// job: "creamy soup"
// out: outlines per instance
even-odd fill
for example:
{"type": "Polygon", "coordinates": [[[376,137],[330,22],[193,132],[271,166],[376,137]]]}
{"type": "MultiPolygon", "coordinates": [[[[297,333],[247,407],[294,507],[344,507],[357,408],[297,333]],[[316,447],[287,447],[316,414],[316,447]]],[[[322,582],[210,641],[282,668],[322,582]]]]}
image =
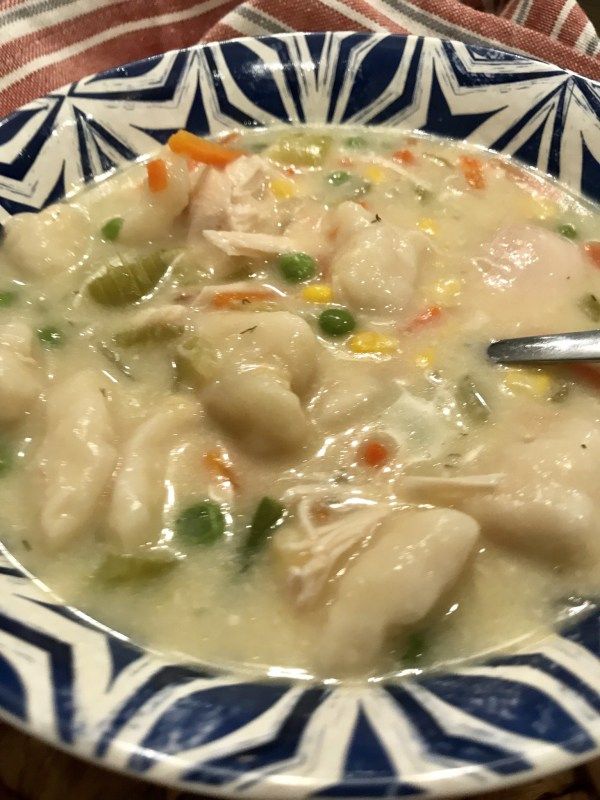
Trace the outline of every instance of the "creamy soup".
{"type": "Polygon", "coordinates": [[[575,612],[585,612],[599,585],[600,380],[591,366],[556,369],[502,367],[486,361],[486,346],[492,338],[598,327],[600,318],[600,214],[550,180],[491,153],[393,130],[326,128],[248,131],[212,143],[179,131],[161,151],[63,203],[7,221],[0,253],[0,527],[9,550],[60,597],[149,647],[213,663],[242,665],[274,675],[373,676],[441,665],[538,640],[575,612]]]}

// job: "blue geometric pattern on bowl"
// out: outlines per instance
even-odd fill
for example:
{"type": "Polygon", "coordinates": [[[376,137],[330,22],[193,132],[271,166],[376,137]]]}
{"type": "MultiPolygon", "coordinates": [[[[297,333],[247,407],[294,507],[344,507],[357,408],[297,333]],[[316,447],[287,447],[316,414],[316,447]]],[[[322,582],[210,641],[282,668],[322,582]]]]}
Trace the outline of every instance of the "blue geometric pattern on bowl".
{"type": "MultiPolygon", "coordinates": [[[[4,716],[36,735],[112,767],[197,791],[258,797],[437,797],[481,791],[566,767],[597,753],[600,746],[600,615],[596,610],[529,652],[492,657],[485,663],[402,680],[340,686],[260,680],[228,670],[183,665],[146,651],[48,595],[6,553],[0,561],[0,708],[4,716]]],[[[298,34],[235,41],[174,52],[79,81],[25,106],[0,123],[0,221],[17,212],[39,209],[150,150],[182,126],[204,135],[233,127],[289,122],[366,124],[415,128],[497,149],[556,176],[572,188],[600,200],[600,85],[552,66],[502,52],[427,38],[340,33],[298,34]]]]}

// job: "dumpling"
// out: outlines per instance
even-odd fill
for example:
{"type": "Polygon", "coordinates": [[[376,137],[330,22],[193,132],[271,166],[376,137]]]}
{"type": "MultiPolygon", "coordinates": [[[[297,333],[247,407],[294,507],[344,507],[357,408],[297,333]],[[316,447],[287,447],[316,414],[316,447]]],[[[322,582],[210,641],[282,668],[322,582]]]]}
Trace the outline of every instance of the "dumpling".
{"type": "Polygon", "coordinates": [[[325,378],[309,407],[312,419],[325,430],[329,431],[353,425],[359,420],[372,415],[383,407],[392,403],[398,396],[399,390],[395,383],[383,380],[373,373],[372,369],[356,364],[349,370],[346,365],[333,361],[327,365],[325,378]]]}
{"type": "Polygon", "coordinates": [[[257,454],[267,454],[280,452],[298,447],[307,439],[310,429],[309,421],[298,397],[292,390],[282,371],[270,366],[253,365],[240,370],[234,367],[220,372],[217,379],[204,390],[201,396],[206,411],[248,450],[257,454]]]}
{"type": "Polygon", "coordinates": [[[106,488],[117,461],[113,429],[107,404],[102,392],[102,382],[91,370],[77,374],[50,392],[47,401],[47,431],[39,455],[39,462],[44,481],[41,517],[41,528],[47,544],[53,548],[61,548],[77,535],[86,535],[85,526],[92,523],[102,494],[106,488]]]}
{"type": "Polygon", "coordinates": [[[3,251],[14,264],[25,272],[35,276],[55,275],[66,271],[80,263],[87,253],[90,243],[91,226],[88,215],[82,207],[64,204],[58,204],[35,214],[27,213],[16,215],[10,218],[5,225],[5,239],[3,245],[3,251]]]}
{"type": "Polygon", "coordinates": [[[297,447],[308,437],[310,426],[301,399],[308,389],[315,375],[318,348],[315,336],[306,322],[299,317],[287,312],[203,312],[194,320],[195,332],[215,350],[209,378],[201,389],[200,397],[208,413],[230,433],[236,436],[247,449],[262,454],[275,453],[297,447]]]}
{"type": "Polygon", "coordinates": [[[411,626],[423,619],[441,597],[457,580],[469,559],[479,535],[479,526],[473,518],[459,511],[440,508],[428,510],[409,510],[397,512],[382,523],[373,543],[358,557],[339,581],[337,595],[333,598],[322,636],[320,656],[323,670],[355,670],[370,665],[381,649],[387,634],[393,629],[411,626]]]}
{"type": "Polygon", "coordinates": [[[318,344],[315,336],[308,323],[298,316],[287,311],[245,313],[241,312],[217,312],[201,312],[194,319],[194,326],[199,335],[211,342],[220,352],[223,358],[241,365],[264,364],[283,368],[289,377],[293,391],[300,394],[307,390],[314,378],[317,364],[318,344]]]}
{"type": "Polygon", "coordinates": [[[346,241],[342,240],[331,263],[335,298],[361,311],[382,314],[400,313],[408,306],[413,297],[418,267],[424,247],[421,235],[407,233],[396,226],[381,220],[366,227],[360,226],[346,241]]]}
{"type": "Polygon", "coordinates": [[[0,326],[0,422],[13,422],[20,418],[31,406],[40,393],[42,386],[42,377],[40,369],[32,355],[33,345],[33,335],[31,329],[23,323],[16,322],[0,326]]]}
{"type": "Polygon", "coordinates": [[[501,455],[494,458],[495,467],[506,465],[505,474],[494,491],[467,498],[461,506],[479,521],[484,534],[504,545],[518,548],[536,556],[560,561],[575,558],[582,560],[600,556],[600,545],[597,541],[596,524],[599,508],[596,502],[600,457],[600,430],[584,421],[571,420],[555,428],[550,435],[541,437],[534,441],[519,443],[505,449],[501,455]]]}
{"type": "Polygon", "coordinates": [[[533,333],[549,333],[563,330],[565,301],[570,293],[573,297],[573,308],[577,307],[577,299],[585,290],[586,264],[580,248],[565,237],[539,226],[528,224],[513,226],[500,231],[492,241],[483,246],[480,255],[474,259],[475,277],[466,284],[467,292],[471,291],[474,307],[498,321],[497,336],[533,333]],[[542,297],[544,302],[531,302],[532,297],[542,297]]]}
{"type": "Polygon", "coordinates": [[[168,403],[139,425],[125,446],[121,463],[116,477],[108,515],[109,534],[124,552],[130,553],[140,546],[157,543],[161,536],[162,516],[167,499],[164,482],[171,450],[198,425],[199,407],[192,402],[179,400],[168,403]]]}
{"type": "Polygon", "coordinates": [[[86,196],[84,195],[81,202],[87,204],[95,219],[107,220],[114,217],[122,217],[124,221],[119,237],[119,243],[136,245],[154,241],[167,235],[171,232],[174,221],[188,205],[191,188],[190,175],[186,159],[173,153],[166,147],[157,156],[165,162],[168,174],[167,188],[157,192],[150,191],[144,165],[136,165],[112,179],[101,184],[86,196]]]}
{"type": "Polygon", "coordinates": [[[337,242],[342,243],[347,242],[352,235],[364,229],[368,229],[373,218],[373,214],[369,212],[356,202],[350,201],[346,201],[341,203],[332,210],[329,217],[332,232],[337,242]]]}
{"type": "Polygon", "coordinates": [[[504,479],[498,491],[468,500],[463,506],[468,511],[478,520],[486,536],[507,547],[514,547],[531,555],[561,562],[567,559],[585,560],[590,557],[596,531],[597,511],[589,495],[577,489],[567,487],[555,481],[536,481],[535,477],[527,480],[525,476],[512,474],[504,479]]]}

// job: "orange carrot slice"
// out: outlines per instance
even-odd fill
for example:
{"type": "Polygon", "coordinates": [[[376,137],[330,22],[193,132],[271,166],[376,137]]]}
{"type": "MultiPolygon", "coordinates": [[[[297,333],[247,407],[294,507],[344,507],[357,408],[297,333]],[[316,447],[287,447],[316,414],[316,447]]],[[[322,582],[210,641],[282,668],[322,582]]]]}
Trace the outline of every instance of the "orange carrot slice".
{"type": "Polygon", "coordinates": [[[373,468],[381,468],[390,460],[390,453],[388,447],[378,440],[369,440],[364,442],[359,449],[359,456],[366,465],[373,468]]]}
{"type": "Polygon", "coordinates": [[[184,130],[180,130],[171,136],[168,141],[168,146],[172,151],[195,161],[218,167],[223,167],[243,155],[244,151],[228,147],[222,144],[204,139],[184,130]]]}
{"type": "Polygon", "coordinates": [[[584,251],[588,257],[593,262],[596,267],[600,268],[600,241],[591,241],[584,244],[584,251]]]}
{"type": "Polygon", "coordinates": [[[159,158],[149,161],[146,165],[148,184],[149,190],[154,193],[164,191],[167,187],[169,180],[167,166],[164,160],[159,158]]]}
{"type": "Polygon", "coordinates": [[[213,449],[204,454],[203,458],[206,468],[214,478],[229,482],[234,489],[239,489],[239,483],[232,466],[226,453],[219,449],[213,449]]]}
{"type": "Polygon", "coordinates": [[[416,161],[416,157],[412,151],[408,149],[401,149],[394,152],[392,155],[393,160],[405,166],[414,165],[416,161]]]}
{"type": "Polygon", "coordinates": [[[589,364],[573,364],[569,366],[569,371],[575,379],[580,380],[585,383],[591,388],[598,390],[600,390],[600,370],[589,364]]]}
{"type": "Polygon", "coordinates": [[[486,188],[486,181],[484,175],[483,165],[480,159],[472,156],[460,156],[459,163],[464,177],[467,182],[472,188],[480,190],[486,188]]]}
{"type": "Polygon", "coordinates": [[[408,332],[413,332],[430,323],[438,319],[442,316],[443,310],[441,306],[433,305],[428,307],[418,315],[406,326],[405,331],[408,332]]]}

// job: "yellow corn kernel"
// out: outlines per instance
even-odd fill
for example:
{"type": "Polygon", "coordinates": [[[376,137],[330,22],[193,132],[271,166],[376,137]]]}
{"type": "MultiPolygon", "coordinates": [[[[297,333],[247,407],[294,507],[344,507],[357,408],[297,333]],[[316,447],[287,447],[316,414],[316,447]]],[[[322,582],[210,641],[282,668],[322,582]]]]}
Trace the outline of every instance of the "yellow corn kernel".
{"type": "Polygon", "coordinates": [[[439,229],[438,223],[432,218],[428,217],[424,217],[419,219],[417,223],[417,227],[423,232],[433,236],[437,234],[439,229]]]}
{"type": "Polygon", "coordinates": [[[305,301],[313,303],[328,303],[332,301],[333,294],[331,286],[324,284],[314,284],[303,287],[302,296],[305,301]]]}
{"type": "Polygon", "coordinates": [[[378,333],[374,331],[363,331],[357,333],[350,337],[348,344],[349,348],[355,353],[364,354],[370,353],[379,354],[391,353],[398,350],[399,341],[384,334],[378,333]]]}
{"type": "Polygon", "coordinates": [[[269,187],[274,196],[278,199],[288,199],[296,195],[297,189],[293,182],[282,177],[277,177],[270,180],[269,187]]]}
{"type": "Polygon", "coordinates": [[[517,393],[528,394],[537,398],[545,398],[549,396],[552,388],[552,381],[549,375],[542,371],[538,371],[516,368],[507,368],[503,382],[504,387],[512,393],[517,393]]]}
{"type": "Polygon", "coordinates": [[[541,196],[528,195],[523,202],[523,212],[533,219],[541,221],[551,220],[557,217],[559,213],[559,208],[557,204],[548,198],[541,196]]]}
{"type": "Polygon", "coordinates": [[[386,178],[386,172],[380,166],[376,165],[369,165],[364,169],[363,176],[372,183],[377,184],[382,183],[386,178]]]}
{"type": "Polygon", "coordinates": [[[436,360],[436,352],[434,348],[428,348],[418,353],[415,357],[415,365],[418,367],[427,368],[433,366],[436,360]]]}
{"type": "Polygon", "coordinates": [[[453,277],[442,279],[440,279],[433,285],[433,289],[437,297],[442,298],[452,298],[456,297],[461,293],[462,285],[460,279],[453,277]]]}

